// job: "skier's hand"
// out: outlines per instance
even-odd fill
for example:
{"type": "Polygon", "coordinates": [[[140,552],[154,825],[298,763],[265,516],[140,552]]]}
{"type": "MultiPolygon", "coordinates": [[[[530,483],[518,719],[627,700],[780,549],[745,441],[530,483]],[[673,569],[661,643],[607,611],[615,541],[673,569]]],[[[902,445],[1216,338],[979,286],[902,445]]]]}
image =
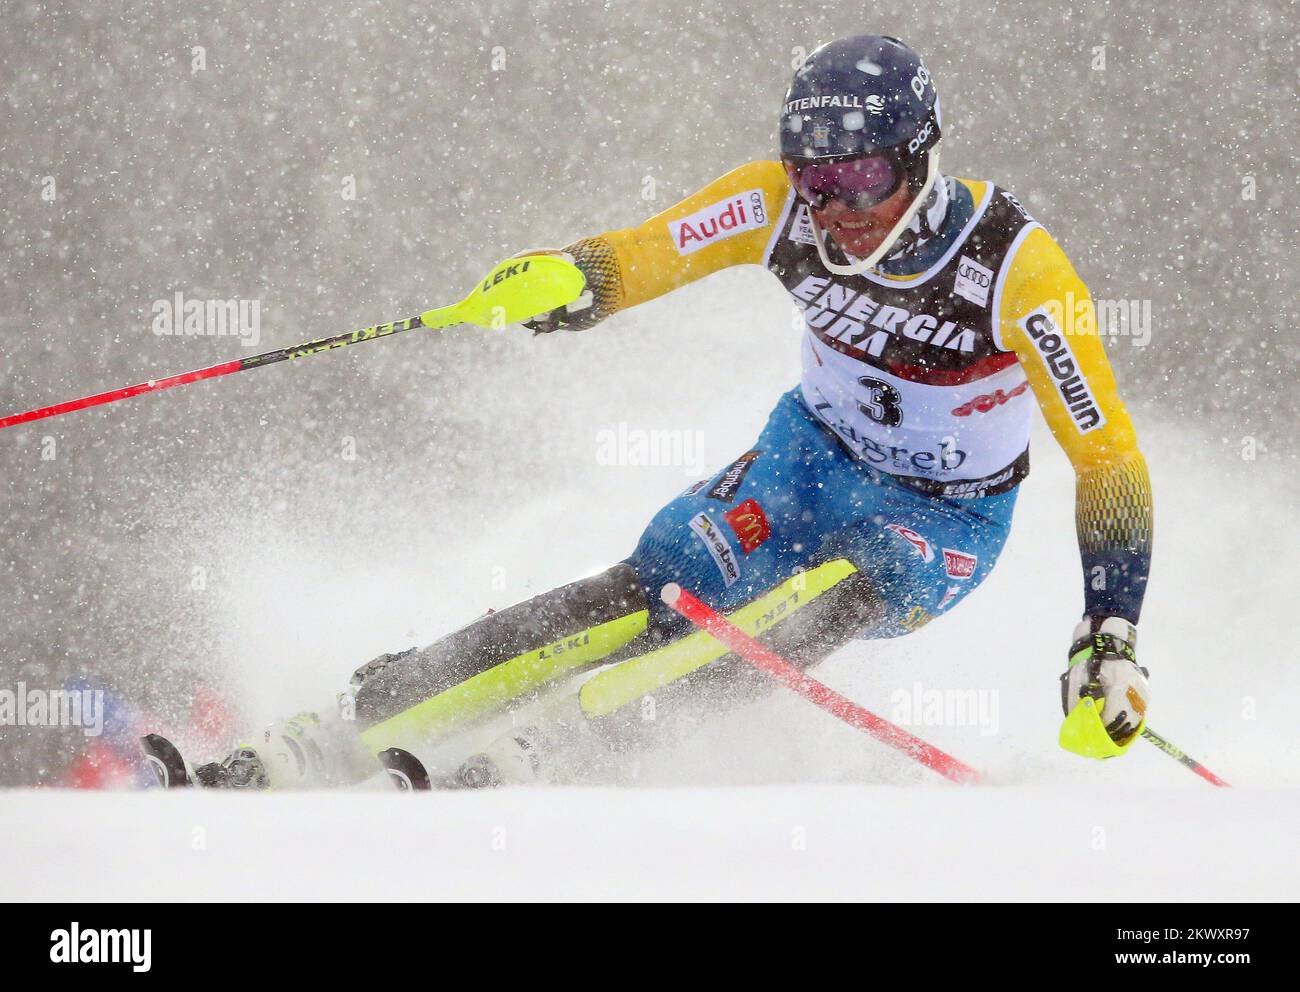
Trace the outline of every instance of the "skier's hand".
{"type": "Polygon", "coordinates": [[[1069,669],[1060,677],[1063,710],[1067,716],[1059,735],[1062,747],[1087,757],[1103,758],[1122,754],[1137,737],[1143,725],[1150,696],[1146,670],[1137,666],[1135,654],[1136,628],[1126,620],[1116,617],[1084,619],[1076,628],[1069,656],[1069,669]]]}
{"type": "Polygon", "coordinates": [[[512,257],[518,258],[533,255],[558,255],[564,257],[575,264],[587,279],[587,284],[579,298],[572,303],[524,321],[523,326],[530,328],[536,334],[549,333],[561,328],[568,330],[585,330],[601,320],[593,306],[593,295],[591,289],[591,278],[583,268],[581,262],[565,251],[549,249],[539,249],[521,252],[512,257]]]}

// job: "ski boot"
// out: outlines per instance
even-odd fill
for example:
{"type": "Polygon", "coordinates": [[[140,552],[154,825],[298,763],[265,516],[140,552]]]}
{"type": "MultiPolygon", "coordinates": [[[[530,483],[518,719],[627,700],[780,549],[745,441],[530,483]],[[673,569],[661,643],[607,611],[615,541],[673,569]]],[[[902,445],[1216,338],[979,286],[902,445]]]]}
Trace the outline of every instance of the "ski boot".
{"type": "Polygon", "coordinates": [[[462,789],[495,788],[505,785],[524,785],[537,784],[543,781],[542,756],[554,747],[539,727],[530,726],[498,738],[482,751],[472,755],[462,763],[454,774],[441,785],[445,788],[462,789]]]}
{"type": "Polygon", "coordinates": [[[306,712],[271,726],[264,733],[261,743],[242,743],[223,759],[191,767],[171,742],[155,734],[142,738],[142,748],[161,785],[171,788],[197,785],[201,787],[254,790],[327,787],[359,783],[379,770],[374,756],[364,747],[353,725],[338,714],[325,709],[322,713],[306,712]]]}
{"type": "Polygon", "coordinates": [[[221,761],[202,764],[194,768],[193,780],[199,785],[206,788],[243,789],[248,788],[262,790],[269,788],[269,779],[261,759],[251,746],[242,745],[221,761]]]}
{"type": "Polygon", "coordinates": [[[533,784],[541,781],[541,765],[539,756],[543,749],[540,729],[529,727],[521,731],[506,735],[493,742],[483,751],[470,756],[452,774],[441,776],[435,781],[419,758],[403,748],[393,747],[381,751],[378,757],[396,788],[402,791],[418,791],[496,788],[504,785],[533,784]]]}

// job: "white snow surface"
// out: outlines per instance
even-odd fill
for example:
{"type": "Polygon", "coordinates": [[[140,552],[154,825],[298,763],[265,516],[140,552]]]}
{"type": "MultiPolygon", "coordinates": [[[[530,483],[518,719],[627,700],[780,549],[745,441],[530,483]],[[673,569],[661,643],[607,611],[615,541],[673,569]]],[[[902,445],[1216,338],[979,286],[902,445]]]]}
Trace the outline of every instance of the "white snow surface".
{"type": "Polygon", "coordinates": [[[195,793],[10,795],[0,811],[0,832],[22,850],[4,869],[0,898],[29,900],[498,900],[594,899],[881,900],[1294,900],[1300,878],[1295,852],[1296,790],[1035,786],[970,788],[841,784],[749,787],[505,789],[491,792],[402,794],[369,791],[266,796],[195,793]]]}

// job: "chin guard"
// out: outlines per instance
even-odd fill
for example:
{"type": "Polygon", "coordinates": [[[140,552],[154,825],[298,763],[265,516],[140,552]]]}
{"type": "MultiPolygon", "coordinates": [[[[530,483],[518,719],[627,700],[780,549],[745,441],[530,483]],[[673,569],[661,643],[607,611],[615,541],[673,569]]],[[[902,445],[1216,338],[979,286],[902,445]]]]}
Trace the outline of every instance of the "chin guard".
{"type": "Polygon", "coordinates": [[[880,244],[869,256],[846,265],[834,262],[829,258],[824,242],[828,236],[821,230],[810,210],[808,216],[813,232],[814,241],[822,264],[831,272],[843,275],[858,275],[871,269],[886,257],[928,197],[938,177],[938,147],[931,147],[927,153],[927,167],[923,184],[906,211],[880,244]]]}

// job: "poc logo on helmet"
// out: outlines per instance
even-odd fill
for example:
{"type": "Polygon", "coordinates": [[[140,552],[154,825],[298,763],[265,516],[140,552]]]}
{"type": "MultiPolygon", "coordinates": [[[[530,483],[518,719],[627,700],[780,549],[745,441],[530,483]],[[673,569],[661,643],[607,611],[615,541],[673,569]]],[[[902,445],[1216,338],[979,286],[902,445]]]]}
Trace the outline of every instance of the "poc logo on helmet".
{"type": "Polygon", "coordinates": [[[915,153],[918,147],[926,141],[932,132],[934,124],[933,120],[928,120],[924,127],[908,144],[908,153],[915,153]]]}
{"type": "Polygon", "coordinates": [[[920,64],[910,83],[912,91],[918,99],[924,99],[924,91],[926,86],[932,83],[931,77],[924,65],[920,64]]]}

